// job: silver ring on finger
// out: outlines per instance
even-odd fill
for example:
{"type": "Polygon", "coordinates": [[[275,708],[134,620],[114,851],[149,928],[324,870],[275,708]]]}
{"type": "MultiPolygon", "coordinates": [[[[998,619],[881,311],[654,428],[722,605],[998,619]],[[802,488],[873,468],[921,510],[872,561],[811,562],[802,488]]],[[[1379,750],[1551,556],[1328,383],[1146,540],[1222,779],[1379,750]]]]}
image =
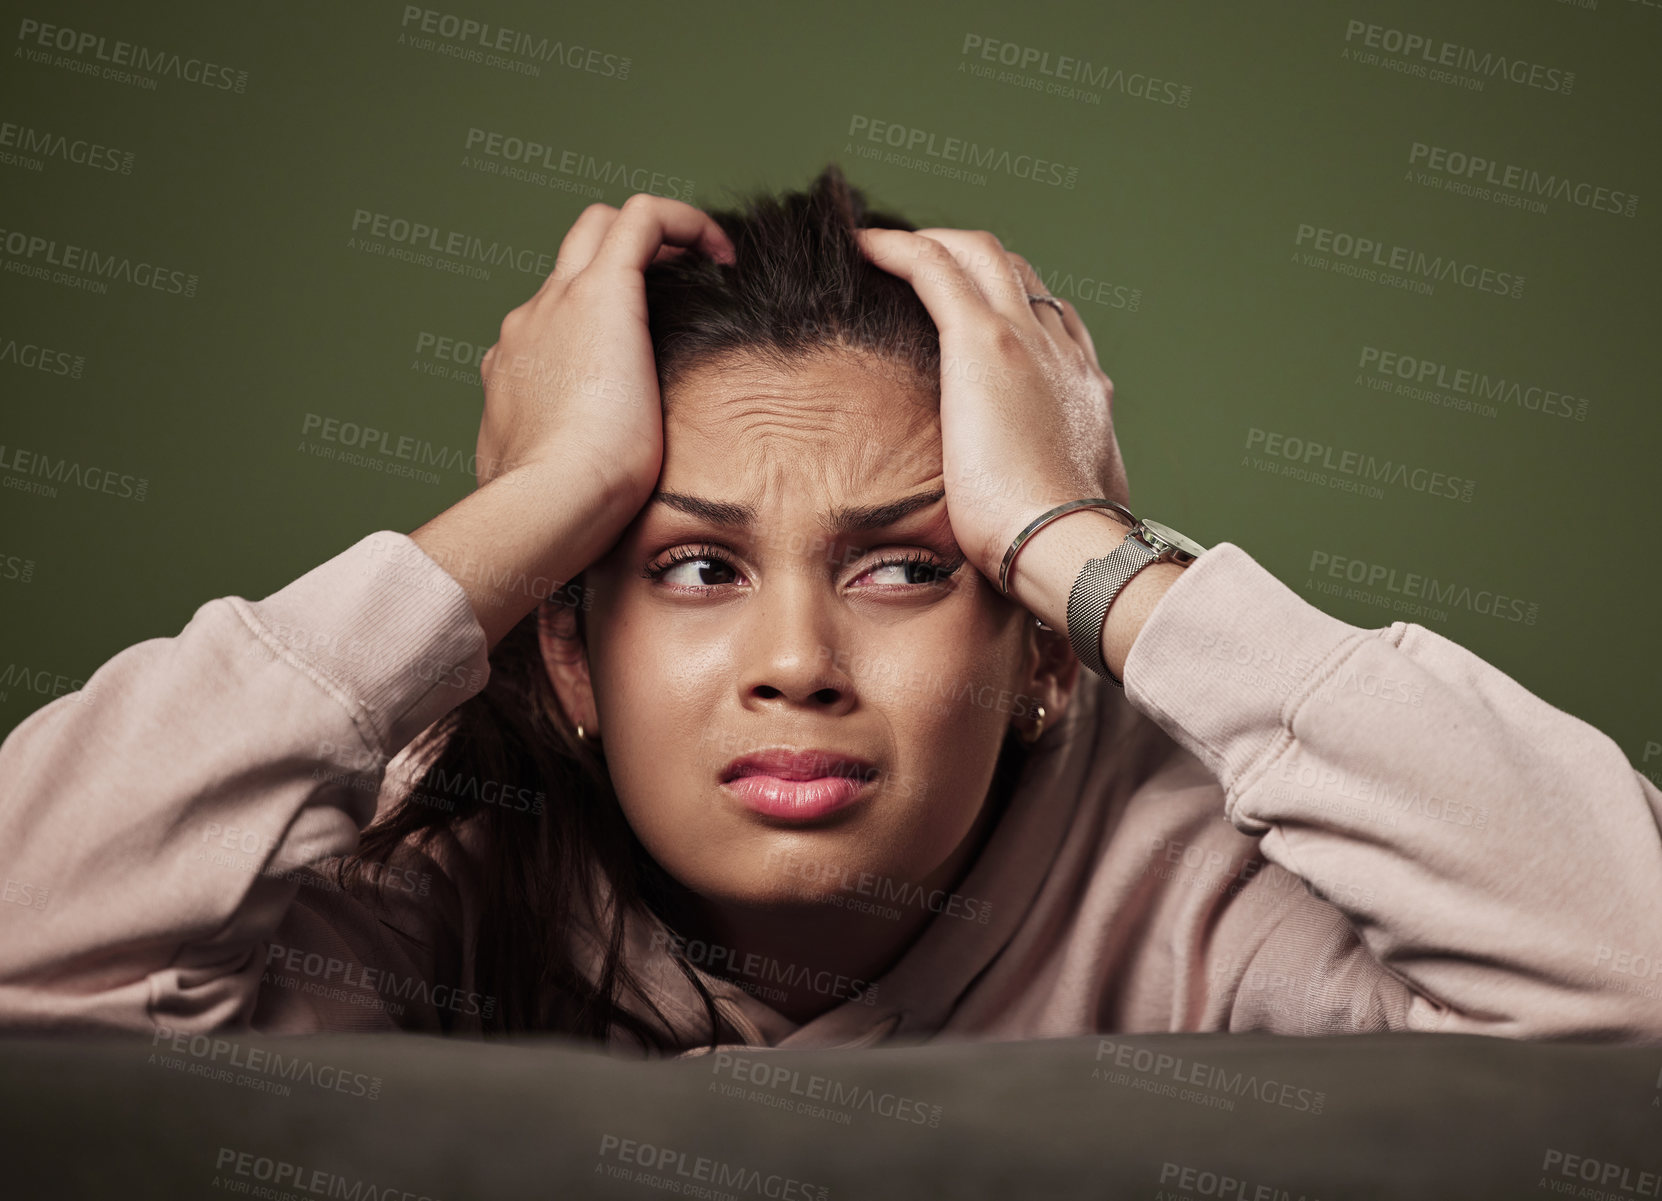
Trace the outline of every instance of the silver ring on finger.
{"type": "Polygon", "coordinates": [[[1060,300],[1053,296],[1028,293],[1027,298],[1030,304],[1037,303],[1046,304],[1054,308],[1059,316],[1066,316],[1060,300]]]}

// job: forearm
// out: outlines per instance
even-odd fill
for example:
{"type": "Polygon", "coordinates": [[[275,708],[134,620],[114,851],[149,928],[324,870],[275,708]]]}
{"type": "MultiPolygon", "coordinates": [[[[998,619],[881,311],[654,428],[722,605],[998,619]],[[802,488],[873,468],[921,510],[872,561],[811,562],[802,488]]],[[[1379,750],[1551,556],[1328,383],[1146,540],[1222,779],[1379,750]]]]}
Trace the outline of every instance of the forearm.
{"type": "MultiPolygon", "coordinates": [[[[1123,539],[1131,527],[1122,517],[1107,510],[1095,509],[1070,513],[1041,529],[1021,551],[1008,580],[1016,600],[1054,629],[1067,631],[1066,611],[1069,592],[1087,560],[1109,554],[1123,539]]],[[[1171,562],[1156,562],[1139,570],[1112,601],[1101,636],[1104,660],[1116,678],[1124,680],[1123,669],[1134,641],[1162,596],[1186,568],[1171,562]]]]}
{"type": "Polygon", "coordinates": [[[462,587],[491,648],[547,595],[555,591],[605,551],[613,539],[616,522],[604,518],[615,510],[613,500],[593,482],[558,477],[537,466],[506,471],[408,535],[462,587]]]}
{"type": "Polygon", "coordinates": [[[260,601],[224,597],[204,604],[178,636],[131,646],[98,669],[83,689],[32,714],[0,746],[0,846],[7,879],[28,884],[34,906],[0,905],[0,1025],[100,1024],[147,1028],[153,1019],[178,1029],[203,1029],[245,1018],[260,983],[254,948],[280,923],[297,890],[293,868],[351,850],[375,811],[384,764],[418,733],[478,690],[488,676],[482,638],[453,581],[397,534],[382,530],[260,601]]]}
{"type": "MultiPolygon", "coordinates": [[[[1654,915],[1662,910],[1662,795],[1634,770],[1610,738],[1524,689],[1499,669],[1424,627],[1400,622],[1382,630],[1350,626],[1303,600],[1235,545],[1221,541],[1185,569],[1135,625],[1135,643],[1124,662],[1125,699],[1202,762],[1224,790],[1223,814],[1240,832],[1261,837],[1261,853],[1343,912],[1370,954],[1411,989],[1407,1028],[1542,1037],[1598,1032],[1607,1038],[1662,1038],[1657,977],[1645,974],[1662,956],[1654,915]]],[[[1275,967],[1303,980],[1326,980],[1333,963],[1300,935],[1287,935],[1309,952],[1302,968],[1283,959],[1275,967]]]]}

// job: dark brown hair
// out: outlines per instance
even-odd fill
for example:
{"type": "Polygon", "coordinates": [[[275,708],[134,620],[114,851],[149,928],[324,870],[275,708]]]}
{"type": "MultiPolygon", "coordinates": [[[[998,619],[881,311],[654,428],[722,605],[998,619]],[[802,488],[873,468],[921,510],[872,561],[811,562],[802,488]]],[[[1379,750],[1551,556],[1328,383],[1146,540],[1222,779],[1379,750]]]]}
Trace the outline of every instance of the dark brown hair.
{"type": "MultiPolygon", "coordinates": [[[[483,894],[477,929],[476,991],[495,1000],[486,1033],[545,1031],[606,1042],[620,1026],[648,1049],[674,1046],[674,1029],[622,962],[622,914],[645,905],[666,918],[674,911],[677,886],[636,839],[614,795],[600,749],[578,739],[553,690],[538,644],[539,612],[532,612],[492,649],[487,686],[427,730],[421,744],[437,752],[408,798],[364,832],[358,851],[340,864],[340,883],[369,875],[406,842],[419,849],[450,825],[476,818],[483,825],[488,863],[477,875],[483,894]],[[573,959],[567,937],[574,921],[594,931],[605,951],[598,980],[589,980],[573,959]],[[483,782],[549,798],[538,813],[485,802],[477,795],[483,782]],[[602,868],[612,905],[595,895],[588,867],[602,868]],[[618,1003],[626,989],[656,1021],[644,1021],[618,1003]],[[444,807],[414,801],[417,795],[453,797],[444,807]],[[473,781],[473,789],[457,790],[455,781],[473,781]]],[[[829,347],[863,351],[914,374],[920,385],[938,396],[940,353],[936,326],[910,284],[867,262],[853,234],[856,227],[916,228],[895,215],[875,211],[832,163],[803,192],[753,193],[735,209],[710,211],[737,248],[735,264],[718,264],[695,250],[649,266],[645,273],[649,323],[661,390],[695,367],[738,353],[785,368],[829,347]]],[[[583,636],[582,607],[561,608],[553,599],[542,601],[542,618],[572,629],[572,650],[583,636]]],[[[1007,737],[995,776],[995,792],[1008,788],[1023,755],[1017,740],[1007,737]]],[[[674,958],[701,997],[717,1042],[722,1026],[715,1004],[686,960],[674,958]]],[[[562,596],[585,595],[568,584],[562,596]]]]}

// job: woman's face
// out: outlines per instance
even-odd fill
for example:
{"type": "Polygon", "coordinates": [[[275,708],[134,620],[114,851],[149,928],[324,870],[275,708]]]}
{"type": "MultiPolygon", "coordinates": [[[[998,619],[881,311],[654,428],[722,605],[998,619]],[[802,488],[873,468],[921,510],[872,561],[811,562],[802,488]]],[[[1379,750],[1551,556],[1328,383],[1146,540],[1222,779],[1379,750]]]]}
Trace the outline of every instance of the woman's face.
{"type": "Polygon", "coordinates": [[[963,557],[953,539],[944,502],[938,402],[902,373],[856,353],[825,352],[787,373],[748,357],[701,368],[665,394],[665,455],[657,492],[610,552],[587,570],[586,668],[548,662],[568,715],[598,729],[618,799],[639,840],[669,873],[706,900],[765,906],[818,899],[865,872],[878,879],[941,886],[959,866],[1008,729],[1030,729],[1038,702],[1053,720],[1064,699],[1044,673],[1030,614],[1003,598],[963,557]],[[750,765],[751,780],[729,784],[735,761],[760,752],[808,752],[807,771],[764,761],[750,765]],[[774,773],[831,777],[808,785],[766,779],[774,773]]]}

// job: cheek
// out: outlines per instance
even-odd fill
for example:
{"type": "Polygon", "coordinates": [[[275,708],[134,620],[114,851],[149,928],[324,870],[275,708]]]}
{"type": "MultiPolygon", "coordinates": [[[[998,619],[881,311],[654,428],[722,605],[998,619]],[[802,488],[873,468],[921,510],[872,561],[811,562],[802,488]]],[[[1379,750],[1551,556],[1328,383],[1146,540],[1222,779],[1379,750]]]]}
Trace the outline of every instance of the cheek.
{"type": "Polygon", "coordinates": [[[626,595],[592,624],[589,646],[590,673],[609,768],[620,798],[641,797],[670,798],[688,791],[680,782],[703,785],[703,776],[743,750],[734,748],[723,755],[719,714],[730,711],[736,670],[727,639],[712,636],[707,623],[681,621],[626,595]]]}
{"type": "Polygon", "coordinates": [[[893,661],[902,668],[885,680],[874,672],[862,684],[862,696],[883,709],[892,731],[899,762],[901,793],[915,806],[914,821],[934,827],[968,826],[978,811],[1015,708],[1025,703],[1017,698],[1016,678],[1019,655],[991,630],[963,631],[932,654],[920,654],[917,647],[893,661]]]}
{"type": "Polygon", "coordinates": [[[930,845],[963,833],[977,816],[1012,716],[1009,702],[1023,663],[1023,630],[1006,605],[966,589],[929,610],[903,620],[867,622],[839,651],[835,664],[856,691],[862,709],[885,730],[894,808],[885,814],[889,838],[915,837],[930,845]]]}

